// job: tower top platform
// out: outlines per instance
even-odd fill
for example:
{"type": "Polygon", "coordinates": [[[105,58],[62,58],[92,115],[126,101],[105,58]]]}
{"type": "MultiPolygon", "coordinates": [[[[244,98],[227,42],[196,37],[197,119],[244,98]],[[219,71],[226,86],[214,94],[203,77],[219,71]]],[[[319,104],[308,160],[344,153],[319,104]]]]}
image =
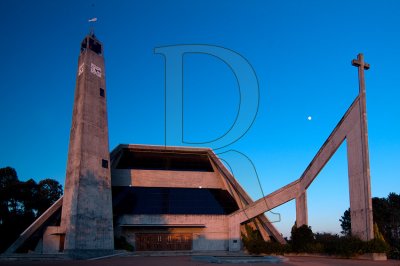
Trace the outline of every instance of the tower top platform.
{"type": "Polygon", "coordinates": [[[103,47],[102,43],[98,40],[93,32],[92,32],[85,36],[85,37],[81,43],[81,53],[86,52],[84,51],[90,50],[99,55],[103,55],[103,47]]]}

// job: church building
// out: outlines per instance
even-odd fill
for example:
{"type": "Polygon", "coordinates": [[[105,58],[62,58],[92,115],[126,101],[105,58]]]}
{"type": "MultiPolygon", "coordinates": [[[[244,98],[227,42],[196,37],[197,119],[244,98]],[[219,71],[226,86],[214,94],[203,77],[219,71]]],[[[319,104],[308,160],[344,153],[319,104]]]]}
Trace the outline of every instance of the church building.
{"type": "Polygon", "coordinates": [[[245,223],[257,229],[265,240],[285,242],[281,235],[263,214],[236,225],[230,218],[235,212],[254,202],[211,149],[207,148],[120,144],[110,152],[108,143],[107,100],[103,46],[92,32],[82,40],[78,62],[72,124],[70,137],[64,195],[29,227],[20,236],[17,240],[7,251],[8,253],[33,251],[38,253],[57,254],[65,254],[74,258],[83,258],[112,254],[122,242],[137,251],[181,250],[194,251],[236,251],[242,248],[240,238],[237,233],[232,234],[232,229],[240,226],[242,233],[245,223]]]}

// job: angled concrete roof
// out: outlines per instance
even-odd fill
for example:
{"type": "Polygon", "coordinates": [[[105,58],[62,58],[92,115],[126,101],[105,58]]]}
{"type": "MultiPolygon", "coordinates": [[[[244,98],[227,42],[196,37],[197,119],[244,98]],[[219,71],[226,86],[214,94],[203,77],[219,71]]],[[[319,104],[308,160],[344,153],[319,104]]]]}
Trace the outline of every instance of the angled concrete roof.
{"type": "MultiPolygon", "coordinates": [[[[140,152],[159,152],[172,153],[189,154],[206,155],[212,164],[214,171],[218,173],[223,184],[223,188],[229,191],[235,199],[240,209],[246,208],[246,207],[254,202],[228,169],[225,166],[211,148],[186,147],[172,146],[142,145],[122,144],[116,147],[110,154],[112,175],[112,179],[117,176],[116,167],[123,154],[123,150],[128,150],[140,152]]],[[[281,243],[285,243],[286,242],[280,233],[269,221],[265,215],[262,214],[257,216],[260,224],[268,233],[271,236],[281,243]]],[[[196,183],[195,178],[190,181],[189,187],[195,187],[200,186],[204,183],[196,183]]],[[[188,178],[183,178],[179,184],[173,184],[182,187],[186,187],[184,183],[188,178]]],[[[211,187],[214,185],[207,182],[207,186],[211,187]]],[[[175,176],[180,173],[174,172],[174,178],[175,176]]],[[[204,173],[201,178],[203,179],[202,182],[204,182],[204,173]]],[[[168,186],[170,186],[172,181],[170,179],[168,186]]],[[[139,185],[148,186],[142,183],[139,185]]],[[[131,185],[135,186],[137,184],[134,183],[131,185]]]]}

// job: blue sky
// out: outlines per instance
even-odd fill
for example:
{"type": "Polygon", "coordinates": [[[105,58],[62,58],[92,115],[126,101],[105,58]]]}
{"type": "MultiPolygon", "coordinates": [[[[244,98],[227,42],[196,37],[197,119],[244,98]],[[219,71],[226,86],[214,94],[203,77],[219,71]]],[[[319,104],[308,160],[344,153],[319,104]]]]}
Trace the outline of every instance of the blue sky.
{"type": "MultiPolygon", "coordinates": [[[[200,44],[220,46],[234,51],[248,60],[256,74],[259,85],[259,106],[255,122],[243,138],[219,151],[237,150],[249,157],[255,166],[262,185],[263,194],[267,194],[298,178],[352,102],[358,93],[357,69],[349,63],[361,51],[372,68],[366,72],[367,101],[372,191],[372,196],[385,197],[390,192],[400,192],[400,158],[399,119],[400,77],[397,65],[400,60],[400,1],[393,1],[139,1],[18,1],[0,0],[0,120],[2,124],[0,132],[0,167],[9,166],[15,167],[21,180],[52,178],[64,183],[79,46],[89,27],[87,20],[96,16],[95,33],[105,46],[110,149],[121,143],[164,144],[164,112],[165,62],[164,57],[153,52],[155,48],[169,45],[200,44]]],[[[202,54],[190,54],[184,58],[184,133],[189,141],[201,141],[213,139],[225,133],[235,120],[240,96],[237,84],[229,67],[217,58],[202,54]]],[[[314,231],[340,232],[339,219],[349,205],[346,151],[343,145],[308,190],[309,222],[314,231]]],[[[262,193],[253,170],[236,156],[225,155],[238,179],[256,200],[262,193]]],[[[295,219],[295,206],[293,201],[273,210],[281,214],[281,221],[275,225],[287,236],[295,219]]]]}

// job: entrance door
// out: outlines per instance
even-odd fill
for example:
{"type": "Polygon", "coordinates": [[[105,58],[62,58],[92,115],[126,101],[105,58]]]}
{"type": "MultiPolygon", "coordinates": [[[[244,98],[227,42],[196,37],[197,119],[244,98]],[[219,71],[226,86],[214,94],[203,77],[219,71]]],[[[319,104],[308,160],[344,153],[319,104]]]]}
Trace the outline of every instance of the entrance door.
{"type": "Polygon", "coordinates": [[[152,251],[185,250],[192,250],[192,234],[185,234],[181,233],[169,234],[164,233],[154,234],[148,234],[136,233],[136,251],[152,251]]]}

